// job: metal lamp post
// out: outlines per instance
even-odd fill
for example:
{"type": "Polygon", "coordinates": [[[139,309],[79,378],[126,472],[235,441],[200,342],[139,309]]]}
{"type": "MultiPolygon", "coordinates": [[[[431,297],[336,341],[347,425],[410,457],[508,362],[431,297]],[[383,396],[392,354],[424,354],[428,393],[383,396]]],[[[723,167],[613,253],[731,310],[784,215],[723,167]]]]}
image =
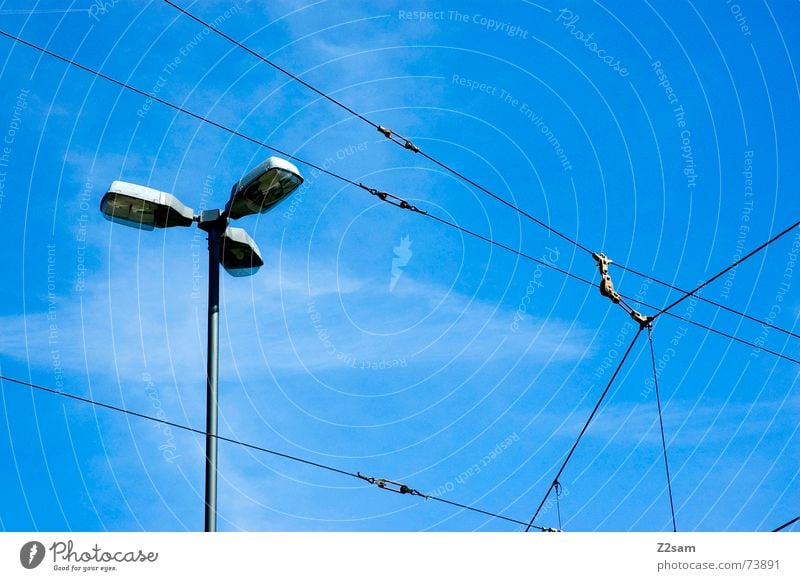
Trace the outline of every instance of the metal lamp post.
{"type": "Polygon", "coordinates": [[[243,229],[229,227],[230,220],[268,211],[287,197],[304,181],[295,165],[276,157],[270,157],[233,185],[230,197],[224,209],[206,211],[196,215],[173,195],[140,185],[115,180],[101,201],[100,208],[103,215],[110,221],[145,230],[190,225],[196,221],[199,228],[208,233],[209,249],[206,434],[205,501],[205,532],[216,532],[217,510],[218,390],[219,332],[219,269],[220,263],[230,275],[239,277],[252,275],[264,264],[257,245],[243,229]]]}

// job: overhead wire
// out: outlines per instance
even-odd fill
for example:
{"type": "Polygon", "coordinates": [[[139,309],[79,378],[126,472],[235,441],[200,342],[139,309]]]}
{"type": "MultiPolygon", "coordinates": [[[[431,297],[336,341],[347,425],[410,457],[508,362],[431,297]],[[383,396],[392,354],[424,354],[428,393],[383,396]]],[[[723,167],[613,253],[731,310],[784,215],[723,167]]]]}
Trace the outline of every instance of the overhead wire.
{"type": "Polygon", "coordinates": [[[560,498],[562,494],[562,487],[560,483],[557,483],[555,487],[557,515],[558,529],[560,531],[564,530],[563,529],[561,510],[560,503],[560,498]]]}
{"type": "Polygon", "coordinates": [[[587,253],[593,252],[572,238],[532,215],[468,177],[454,168],[426,153],[404,136],[373,121],[327,93],[317,88],[281,66],[227,34],[209,22],[199,17],[170,0],[162,0],[167,4],[204,27],[225,39],[276,70],[296,81],[323,98],[347,111],[376,129],[391,141],[407,149],[419,154],[448,172],[476,188],[554,234],[587,253]]]}
{"type": "MultiPolygon", "coordinates": [[[[592,282],[487,237],[421,210],[398,197],[369,187],[344,177],[321,166],[298,157],[238,131],[123,82],[1,30],[0,34],[75,67],[167,106],[198,120],[277,153],[332,177],[365,190],[370,193],[393,205],[425,215],[443,224],[457,229],[462,232],[514,253],[521,257],[532,261],[593,286],[592,282]]],[[[615,264],[621,269],[684,293],[682,297],[659,311],[651,320],[663,313],[731,339],[762,350],[776,356],[796,363],[800,361],[715,329],[668,312],[672,308],[690,296],[694,296],[700,300],[795,337],[799,335],[775,325],[763,322],[747,314],[699,296],[697,292],[799,225],[798,221],[690,292],[623,265],[615,264]]],[[[400,136],[404,140],[407,149],[411,149],[463,180],[498,200],[556,235],[588,253],[593,253],[588,248],[510,203],[451,167],[430,156],[400,136]]],[[[533,522],[553,488],[559,486],[558,478],[565,467],[611,384],[609,384],[570,452],[537,511],[528,523],[437,497],[425,496],[430,499],[519,524],[527,525],[526,531],[534,527],[533,522]]],[[[41,387],[30,384],[30,386],[143,418],[163,423],[200,434],[205,432],[142,414],[41,387]]],[[[250,444],[220,437],[219,439],[349,476],[360,477],[342,470],[250,444]]],[[[269,62],[276,69],[294,78],[305,86],[377,128],[381,133],[393,133],[367,119],[337,100],[327,95],[273,63],[269,62]]],[[[201,23],[197,18],[168,0],[164,1],[201,23]]],[[[611,380],[616,376],[633,345],[633,341],[611,380]]],[[[673,528],[675,528],[672,494],[670,486],[670,501],[673,514],[673,528]]],[[[243,48],[264,61],[261,56],[248,48],[243,48]]],[[[214,30],[233,42],[237,42],[220,31],[214,30]]],[[[22,383],[17,380],[0,376],[0,379],[22,383]]]]}
{"type": "MultiPolygon", "coordinates": [[[[431,162],[528,219],[583,251],[591,255],[593,251],[576,240],[505,199],[446,163],[427,153],[409,139],[397,132],[381,125],[324,91],[313,85],[274,61],[266,57],[197,15],[170,0],[162,0],[167,4],[187,17],[241,49],[257,59],[290,78],[335,105],[376,129],[391,141],[422,156],[431,162]]],[[[663,280],[618,263],[613,263],[619,268],[634,275],[649,279],[658,284],[673,290],[695,296],[701,301],[788,335],[800,339],[800,334],[743,312],[718,302],[695,294],[699,288],[692,291],[688,291],[663,280]]]]}
{"type": "Polygon", "coordinates": [[[318,89],[298,76],[273,61],[262,56],[258,53],[214,26],[210,23],[203,20],[187,10],[169,0],[164,0],[164,2],[201,25],[239,47],[258,59],[299,83],[328,101],[345,110],[356,117],[377,129],[379,126],[365,116],[328,94],[318,89]]]}
{"type": "MultiPolygon", "coordinates": [[[[494,246],[512,253],[522,258],[564,275],[572,279],[592,287],[598,286],[590,280],[563,269],[549,262],[538,259],[528,254],[469,229],[429,213],[424,213],[426,217],[494,246]]],[[[667,316],[716,334],[738,343],[754,348],[784,360],[800,365],[800,360],[786,355],[723,331],[719,330],[686,317],[669,312],[665,312],[667,316]]],[[[657,311],[658,307],[635,297],[620,293],[621,297],[650,309],[657,311]]]]}
{"type": "Polygon", "coordinates": [[[698,294],[694,291],[688,291],[680,287],[622,264],[614,263],[610,263],[614,266],[624,271],[639,277],[647,279],[672,290],[692,296],[700,301],[759,324],[800,340],[800,333],[795,332],[765,320],[754,316],[698,294]]]}
{"type": "MultiPolygon", "coordinates": [[[[275,147],[270,144],[241,132],[180,106],[88,67],[0,29],[1,35],[86,72],[108,81],[116,85],[151,99],[201,122],[209,124],[223,131],[286,157],[301,164],[317,170],[335,179],[362,189],[392,205],[418,213],[470,236],[483,241],[547,268],[558,272],[593,287],[597,286],[592,281],[542,260],[537,259],[530,255],[464,227],[419,209],[401,198],[375,189],[275,147]]],[[[664,310],[664,314],[732,340],[796,364],[800,364],[799,360],[733,335],[664,310]]],[[[639,300],[642,305],[655,310],[659,308],[639,300]]],[[[636,300],[620,292],[621,297],[631,300],[636,300]]]]}
{"type": "MultiPolygon", "coordinates": [[[[209,434],[205,431],[182,424],[124,408],[85,397],[0,374],[0,385],[4,381],[95,406],[164,425],[198,435],[205,436],[209,434]]],[[[317,462],[301,457],[232,438],[219,435],[213,435],[217,440],[268,454],[288,460],[337,474],[362,480],[369,480],[359,473],[346,470],[333,466],[317,462]]],[[[524,526],[524,521],[454,501],[439,496],[417,493],[424,498],[501,520],[524,526]]]]}
{"type": "MultiPolygon", "coordinates": [[[[586,253],[594,254],[589,248],[518,207],[462,173],[419,148],[407,138],[374,122],[337,99],[319,89],[215,27],[170,0],[163,1],[200,24],[241,48],[253,56],[296,81],[325,99],[342,108],[379,131],[392,141],[420,155],[441,168],[481,191],[586,253]]],[[[690,292],[659,279],[620,264],[616,266],[632,274],[652,280],[658,284],[683,293],[683,297],[658,312],[650,321],[663,314],[690,296],[694,296],[703,302],[707,303],[796,338],[800,338],[798,334],[769,322],[762,321],[753,316],[696,294],[700,290],[798,225],[800,221],[690,292]]],[[[381,193],[358,184],[374,195],[378,195],[391,204],[418,212],[444,224],[457,228],[463,232],[547,266],[553,266],[488,238],[427,213],[390,194],[381,193]],[[399,201],[387,200],[387,195],[399,201]]],[[[652,326],[648,326],[648,332],[656,393],[672,520],[673,530],[677,531],[662,414],[652,339],[652,326]]],[[[555,485],[558,494],[559,483],[557,476],[541,504],[543,504],[555,485]]],[[[767,349],[766,351],[796,363],[800,362],[767,349]]],[[[566,460],[561,473],[577,445],[577,440],[566,460]]],[[[560,272],[581,280],[567,271],[556,268],[560,272]]],[[[529,530],[539,510],[525,528],[529,530]]],[[[739,338],[719,332],[735,341],[739,338]]],[[[594,414],[595,409],[589,419],[585,430],[594,414]]],[[[626,357],[633,345],[632,343],[625,355],[626,357]]],[[[704,327],[711,331],[718,332],[710,327],[704,327]]],[[[561,518],[559,505],[559,528],[561,518]]],[[[640,327],[637,337],[644,327],[640,327]]]]}
{"type": "Polygon", "coordinates": [[[110,82],[122,88],[133,92],[159,103],[204,123],[209,124],[219,129],[304,165],[312,168],[329,176],[354,186],[364,188],[364,186],[327,169],[317,164],[308,161],[246,134],[226,126],[207,117],[197,114],[190,110],[170,102],[152,93],[143,90],[58,54],[36,44],[4,31],[0,30],[1,35],[34,49],[74,67],[110,82]]]}
{"type": "Polygon", "coordinates": [[[779,532],[789,527],[799,521],[800,521],[800,516],[797,516],[791,520],[779,526],[771,531],[772,532],[779,532]]]}
{"type": "Polygon", "coordinates": [[[652,333],[652,327],[648,327],[648,339],[652,364],[653,376],[659,421],[663,455],[665,467],[669,502],[672,520],[673,532],[677,532],[673,495],[664,428],[658,377],[652,333]]]}
{"type": "Polygon", "coordinates": [[[560,479],[565,469],[599,409],[642,331],[645,326],[640,327],[629,345],[610,378],[605,388],[598,399],[593,409],[576,439],[569,451],[557,473],[540,503],[527,525],[525,532],[528,532],[544,506],[550,494],[556,487],[560,486],[560,479]]]}
{"type": "Polygon", "coordinates": [[[683,296],[661,309],[654,317],[655,319],[662,314],[667,312],[682,302],[722,276],[729,271],[735,268],[791,231],[800,225],[800,219],[786,228],[739,259],[699,285],[691,291],[685,292],[683,296]]]}
{"type": "MultiPolygon", "coordinates": [[[[766,347],[714,328],[704,324],[682,316],[669,312],[664,312],[669,317],[674,318],[731,340],[747,346],[751,347],[758,352],[763,352],[792,363],[800,365],[800,359],[795,358],[773,350],[766,347]]],[[[652,306],[642,302],[643,305],[653,308],[652,306]]]]}

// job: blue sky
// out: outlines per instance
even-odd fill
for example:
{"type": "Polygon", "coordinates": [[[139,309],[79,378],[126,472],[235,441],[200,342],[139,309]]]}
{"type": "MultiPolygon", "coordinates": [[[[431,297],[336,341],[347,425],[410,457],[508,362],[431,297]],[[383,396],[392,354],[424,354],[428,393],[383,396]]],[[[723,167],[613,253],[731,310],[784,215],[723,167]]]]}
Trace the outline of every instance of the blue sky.
{"type": "MultiPolygon", "coordinates": [[[[429,3],[268,2],[235,0],[180,4],[370,118],[411,138],[420,148],[595,251],[683,288],[692,288],[798,219],[800,92],[797,77],[800,8],[795,2],[573,2],[429,3]]],[[[253,278],[222,280],[220,434],[403,484],[525,521],[531,517],[636,329],[624,312],[587,286],[301,166],[307,182],[291,199],[268,214],[238,220],[263,250],[265,265],[253,278]]],[[[3,37],[0,41],[0,133],[3,138],[0,213],[7,234],[2,256],[0,363],[2,374],[192,426],[204,427],[206,244],[197,228],[142,232],[104,221],[97,208],[106,187],[117,178],[171,192],[196,211],[225,205],[231,184],[271,152],[3,37]]],[[[391,143],[370,127],[160,2],[30,3],[0,2],[1,29],[337,173],[408,200],[421,208],[597,283],[597,268],[589,256],[422,158],[391,143]]],[[[653,328],[678,530],[754,531],[771,529],[800,513],[799,378],[797,364],[664,316],[653,328]]],[[[202,530],[203,438],[3,381],[0,426],[0,528],[7,530],[202,530]]],[[[517,530],[514,525],[220,443],[220,530],[332,531],[517,530]]],[[[649,351],[642,336],[561,479],[562,528],[577,531],[663,531],[671,527],[649,351]]],[[[705,297],[797,333],[800,310],[796,264],[800,233],[795,230],[702,292],[705,297]]],[[[797,339],[706,304],[685,300],[672,312],[797,359],[797,339]]],[[[680,296],[655,283],[611,267],[617,290],[661,307],[680,296]]],[[[536,524],[558,526],[556,508],[548,504],[536,524]]]]}

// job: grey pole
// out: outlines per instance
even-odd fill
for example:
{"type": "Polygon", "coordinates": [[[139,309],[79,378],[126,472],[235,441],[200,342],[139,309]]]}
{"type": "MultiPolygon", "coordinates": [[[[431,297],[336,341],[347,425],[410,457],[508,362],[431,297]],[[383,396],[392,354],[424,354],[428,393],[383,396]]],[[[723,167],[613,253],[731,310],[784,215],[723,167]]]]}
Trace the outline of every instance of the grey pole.
{"type": "Polygon", "coordinates": [[[282,159],[271,157],[245,176],[249,181],[235,183],[224,211],[219,209],[202,211],[199,216],[170,194],[135,184],[119,181],[113,182],[101,201],[100,209],[106,219],[133,227],[146,229],[188,226],[197,221],[199,228],[208,233],[209,251],[208,322],[207,347],[206,457],[205,476],[205,532],[217,531],[218,421],[219,303],[220,266],[223,260],[222,245],[223,236],[233,248],[225,247],[231,252],[224,265],[232,273],[247,268],[238,252],[243,250],[250,255],[250,272],[237,275],[251,274],[264,264],[257,246],[243,230],[236,228],[227,230],[229,220],[267,211],[287,196],[304,181],[296,166],[282,159]],[[240,193],[247,196],[243,203],[235,197],[240,193]],[[132,215],[141,219],[132,219],[132,215]]]}
{"type": "Polygon", "coordinates": [[[208,328],[207,347],[207,392],[205,498],[205,532],[216,532],[217,518],[217,459],[218,441],[217,437],[218,423],[218,369],[219,353],[218,349],[219,327],[219,294],[220,240],[227,220],[219,218],[219,211],[216,210],[216,219],[206,221],[201,219],[199,226],[208,232],[209,250],[208,328]]]}

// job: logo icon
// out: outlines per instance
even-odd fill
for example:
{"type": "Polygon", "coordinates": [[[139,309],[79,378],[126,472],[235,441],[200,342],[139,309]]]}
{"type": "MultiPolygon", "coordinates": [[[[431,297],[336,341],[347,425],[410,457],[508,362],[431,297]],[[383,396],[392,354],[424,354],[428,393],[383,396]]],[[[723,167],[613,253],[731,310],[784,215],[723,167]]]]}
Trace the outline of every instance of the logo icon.
{"type": "Polygon", "coordinates": [[[33,569],[39,566],[45,557],[45,548],[43,544],[37,541],[32,541],[24,544],[20,551],[20,561],[23,567],[27,569],[33,569]]]}
{"type": "Polygon", "coordinates": [[[392,260],[391,278],[389,291],[393,292],[396,285],[403,273],[403,268],[407,266],[413,254],[411,250],[412,241],[409,236],[402,237],[398,246],[394,247],[394,256],[392,260]]]}

